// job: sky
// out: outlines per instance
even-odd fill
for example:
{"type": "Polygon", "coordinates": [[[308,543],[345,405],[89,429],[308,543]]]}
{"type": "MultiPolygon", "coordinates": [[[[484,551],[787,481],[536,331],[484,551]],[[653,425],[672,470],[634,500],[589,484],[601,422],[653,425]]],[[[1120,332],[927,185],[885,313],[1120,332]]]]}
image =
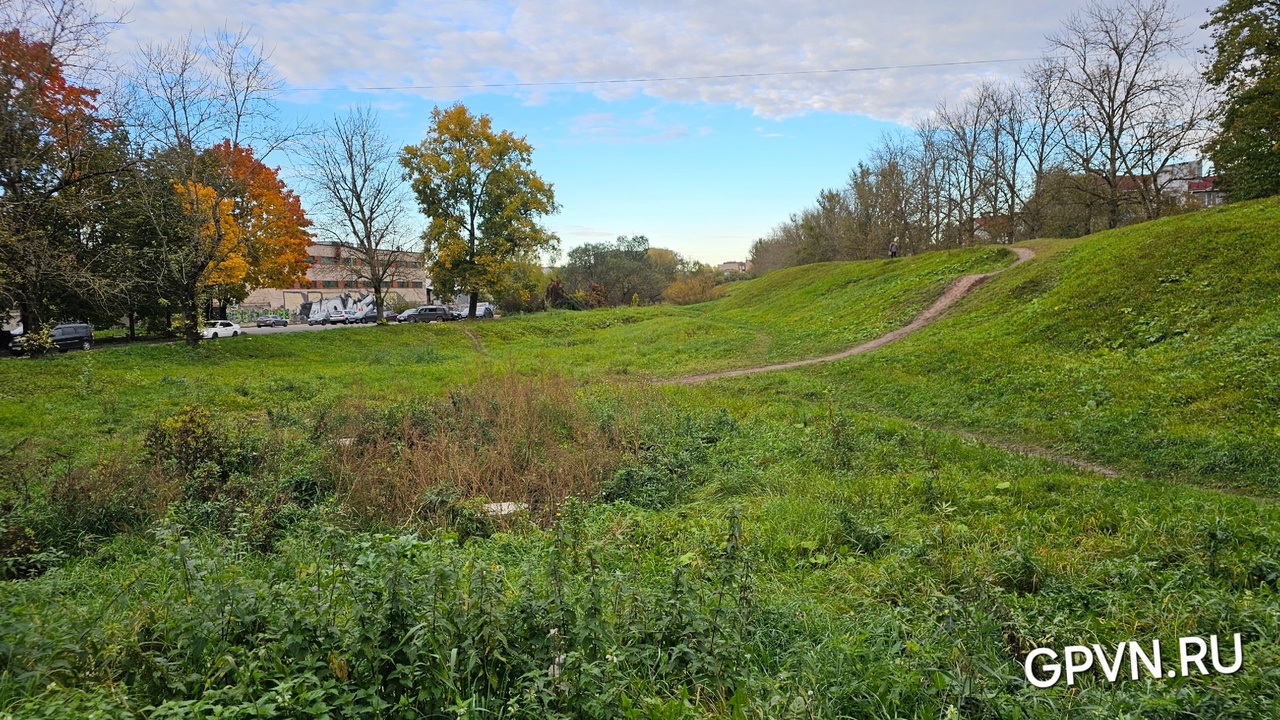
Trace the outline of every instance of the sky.
{"type": "MultiPolygon", "coordinates": [[[[385,131],[400,145],[421,141],[433,107],[459,101],[533,144],[533,169],[553,185],[561,210],[545,222],[561,238],[561,250],[626,235],[646,235],[651,243],[708,263],[746,259],[752,242],[814,201],[820,190],[841,186],[878,138],[904,127],[984,79],[1015,78],[1044,48],[1044,37],[1084,3],[1073,0],[970,1],[702,0],[687,2],[576,0],[434,2],[430,0],[136,0],[130,5],[94,0],[101,8],[128,7],[128,21],[110,40],[121,54],[146,44],[227,28],[246,29],[262,43],[286,88],[277,99],[283,117],[320,124],[358,104],[376,108],[385,131]],[[835,72],[824,71],[944,63],[974,64],[835,72]],[[621,82],[598,81],[725,75],[740,77],[621,82]]],[[[1172,0],[1196,46],[1206,45],[1207,0],[1172,0]]],[[[286,155],[268,158],[289,176],[293,161],[286,155]]]]}

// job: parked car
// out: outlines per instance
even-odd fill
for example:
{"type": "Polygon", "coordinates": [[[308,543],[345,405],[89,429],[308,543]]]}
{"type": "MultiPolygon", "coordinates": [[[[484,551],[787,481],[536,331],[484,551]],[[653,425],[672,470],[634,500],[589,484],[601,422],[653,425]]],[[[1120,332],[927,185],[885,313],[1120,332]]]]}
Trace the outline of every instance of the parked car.
{"type": "Polygon", "coordinates": [[[376,306],[372,306],[356,313],[355,322],[362,323],[375,323],[377,320],[377,310],[376,306]]]}
{"type": "Polygon", "coordinates": [[[235,337],[239,335],[241,331],[241,327],[236,323],[226,320],[208,321],[200,333],[203,339],[216,339],[220,337],[235,337]]]}
{"type": "Polygon", "coordinates": [[[398,322],[399,313],[392,311],[388,311],[384,313],[384,319],[388,322],[398,322]]]}
{"type": "MultiPolygon", "coordinates": [[[[63,352],[75,349],[90,350],[93,345],[93,335],[91,326],[84,323],[63,323],[55,326],[50,333],[54,346],[58,351],[63,352]]],[[[19,335],[10,342],[9,350],[14,354],[22,354],[24,350],[24,341],[25,335],[19,335]]]]}
{"type": "Polygon", "coordinates": [[[257,318],[256,326],[260,328],[265,327],[288,327],[288,321],[284,318],[272,315],[264,315],[257,318]]]}
{"type": "Polygon", "coordinates": [[[329,312],[321,312],[319,313],[314,313],[308,317],[307,323],[309,326],[318,325],[324,325],[329,323],[329,312]]]}
{"type": "Polygon", "coordinates": [[[428,305],[419,307],[410,322],[418,322],[451,321],[455,319],[451,311],[447,307],[439,305],[428,305]]]}
{"type": "Polygon", "coordinates": [[[329,313],[328,323],[333,324],[341,323],[342,324],[350,324],[356,322],[357,314],[354,310],[347,309],[334,311],[329,313]]]}
{"type": "MultiPolygon", "coordinates": [[[[493,318],[493,302],[476,302],[476,318],[493,318]]],[[[466,318],[468,309],[469,311],[471,307],[460,307],[457,312],[459,318],[466,318]]]]}
{"type": "Polygon", "coordinates": [[[398,314],[397,318],[397,322],[401,323],[406,322],[413,322],[420,309],[415,307],[406,310],[398,314]]]}

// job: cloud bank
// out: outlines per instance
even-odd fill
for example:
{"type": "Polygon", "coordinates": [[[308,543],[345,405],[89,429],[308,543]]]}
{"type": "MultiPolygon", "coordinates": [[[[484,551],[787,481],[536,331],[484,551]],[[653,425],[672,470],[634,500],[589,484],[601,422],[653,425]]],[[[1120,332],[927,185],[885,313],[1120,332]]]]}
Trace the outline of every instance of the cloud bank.
{"type": "MultiPolygon", "coordinates": [[[[1084,3],[1031,0],[1013,4],[989,0],[962,3],[902,0],[893,4],[812,0],[709,0],[686,2],[576,0],[433,2],[390,0],[312,0],[285,2],[250,0],[191,0],[180,3],[142,0],[134,5],[129,26],[115,38],[120,47],[223,27],[250,27],[272,53],[273,62],[294,88],[338,88],[509,83],[770,72],[1032,57],[1040,54],[1044,35],[1057,27],[1064,16],[1084,3]]],[[[990,65],[834,74],[498,90],[536,102],[564,89],[586,90],[606,100],[643,94],[669,101],[729,104],[771,119],[820,111],[860,114],[884,120],[904,120],[930,110],[940,98],[956,96],[981,78],[1017,75],[1020,62],[990,65]]],[[[1180,0],[1189,32],[1207,15],[1201,3],[1180,0]]],[[[466,96],[466,90],[421,90],[416,93],[440,101],[466,96]]]]}

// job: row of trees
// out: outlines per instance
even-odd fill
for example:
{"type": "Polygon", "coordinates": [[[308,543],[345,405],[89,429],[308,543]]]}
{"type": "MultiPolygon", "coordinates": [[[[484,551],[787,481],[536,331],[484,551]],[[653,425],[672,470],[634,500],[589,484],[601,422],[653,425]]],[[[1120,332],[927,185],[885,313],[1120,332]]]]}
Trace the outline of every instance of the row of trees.
{"type": "Polygon", "coordinates": [[[47,323],[58,318],[127,318],[169,324],[176,315],[180,332],[193,341],[198,339],[199,319],[215,301],[234,302],[254,287],[292,283],[305,273],[310,224],[297,197],[261,159],[281,142],[267,100],[277,85],[261,53],[243,35],[219,34],[209,39],[142,48],[131,72],[111,71],[111,83],[97,52],[112,22],[79,0],[6,5],[5,28],[0,34],[0,264],[0,301],[18,310],[27,333],[39,334],[47,323]]]}
{"type": "MultiPolygon", "coordinates": [[[[982,242],[1011,242],[1030,237],[1080,235],[1195,207],[1186,196],[1168,191],[1180,179],[1179,160],[1197,157],[1212,134],[1213,121],[1239,125],[1241,141],[1228,144],[1221,140],[1210,146],[1228,188],[1235,193],[1254,186],[1242,179],[1243,163],[1227,162],[1229,154],[1242,147],[1276,162],[1274,108],[1267,117],[1256,103],[1223,113],[1192,63],[1182,22],[1166,0],[1122,0],[1113,6],[1096,2],[1070,17],[1047,39],[1045,55],[1016,82],[983,82],[956,102],[944,102],[910,131],[884,137],[854,170],[846,187],[821,193],[816,205],[796,215],[753,246],[752,259],[758,272],[798,263],[886,256],[892,240],[906,253],[982,242]]],[[[1231,0],[1214,14],[1218,45],[1238,43],[1238,52],[1220,53],[1207,79],[1220,87],[1247,86],[1254,96],[1270,93],[1259,69],[1275,63],[1260,60],[1266,42],[1257,29],[1266,26],[1275,38],[1277,3],[1258,0],[1231,0]]],[[[1275,173],[1249,173],[1274,182],[1275,173]]]]}
{"type": "Polygon", "coordinates": [[[285,287],[304,280],[314,235],[342,246],[356,278],[375,295],[380,316],[393,283],[409,278],[401,252],[425,252],[438,295],[470,294],[473,314],[478,295],[496,293],[539,266],[538,253],[554,249],[557,239],[538,224],[538,217],[557,210],[552,188],[529,169],[532,147],[522,138],[492,129],[490,120],[459,105],[435,110],[431,130],[421,144],[399,148],[383,133],[372,111],[359,108],[319,128],[291,127],[279,119],[273,99],[282,85],[261,49],[243,31],[140,47],[128,68],[113,67],[102,47],[116,20],[99,14],[88,0],[19,0],[0,6],[0,282],[0,309],[16,308],[26,331],[37,335],[51,321],[74,318],[105,322],[127,317],[131,333],[140,322],[198,343],[201,320],[262,287],[285,287]],[[304,212],[300,199],[263,160],[282,149],[295,153],[312,197],[316,223],[304,212]],[[408,203],[414,195],[430,224],[420,239],[410,224],[408,203]]]}

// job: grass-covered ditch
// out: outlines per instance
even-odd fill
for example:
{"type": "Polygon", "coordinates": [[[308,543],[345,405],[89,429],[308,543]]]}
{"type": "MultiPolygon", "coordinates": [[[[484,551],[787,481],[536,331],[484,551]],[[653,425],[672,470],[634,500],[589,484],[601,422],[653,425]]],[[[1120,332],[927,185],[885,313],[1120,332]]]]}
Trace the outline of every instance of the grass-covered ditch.
{"type": "Polygon", "coordinates": [[[701,305],[546,313],[487,322],[341,330],[243,338],[206,344],[117,346],[0,366],[0,717],[565,718],[1272,718],[1280,716],[1280,511],[1276,504],[1276,310],[1278,204],[1262,202],[1170,219],[1073,241],[1037,241],[1037,258],[992,278],[933,325],[877,352],[825,365],[686,386],[653,383],[687,374],[796,359],[840,350],[906,323],[958,274],[996,270],[1013,259],[1006,249],[980,248],[892,260],[800,267],[734,285],[724,297],[701,305]],[[1022,664],[1036,649],[1096,646],[1110,663],[1120,643],[1163,644],[1162,669],[1178,669],[1179,638],[1217,636],[1231,662],[1237,632],[1243,661],[1234,673],[1130,673],[1128,655],[1115,682],[1098,666],[1046,689],[1029,683],[1022,664]],[[1128,474],[1112,479],[981,444],[946,428],[969,430],[1118,466],[1128,474]]]}
{"type": "Polygon", "coordinates": [[[190,405],[153,421],[133,455],[125,450],[82,463],[6,455],[5,476],[20,479],[4,496],[5,581],[0,599],[0,708],[11,717],[954,717],[1191,716],[1274,717],[1278,682],[1280,511],[1273,505],[1201,489],[1087,475],[854,409],[828,387],[804,380],[779,394],[760,387],[750,402],[703,388],[574,385],[560,376],[513,373],[388,405],[352,403],[245,420],[190,405]],[[1243,634],[1244,667],[1233,675],[1115,682],[1091,675],[1046,691],[1027,684],[1020,663],[1036,647],[1160,639],[1243,634]],[[495,514],[492,502],[520,503],[515,513],[495,514]]]}

